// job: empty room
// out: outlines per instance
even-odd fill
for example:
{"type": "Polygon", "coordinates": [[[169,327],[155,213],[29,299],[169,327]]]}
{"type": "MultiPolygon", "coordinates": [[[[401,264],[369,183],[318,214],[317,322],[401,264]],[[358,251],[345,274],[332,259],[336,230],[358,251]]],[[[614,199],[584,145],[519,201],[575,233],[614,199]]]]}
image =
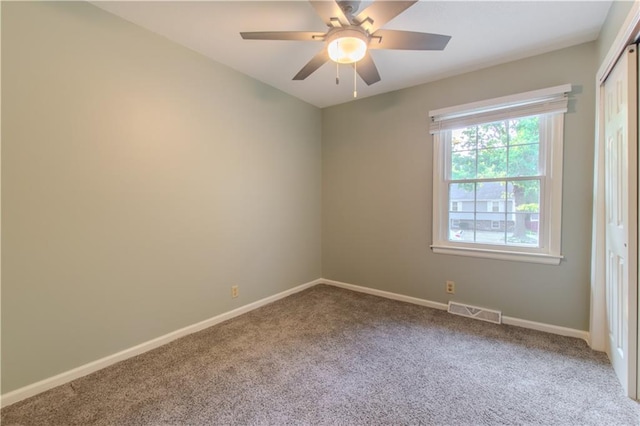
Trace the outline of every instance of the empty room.
{"type": "Polygon", "coordinates": [[[638,250],[638,48],[640,1],[278,1],[0,1],[1,152],[0,423],[4,425],[396,424],[455,425],[639,425],[640,417],[638,250]]]}

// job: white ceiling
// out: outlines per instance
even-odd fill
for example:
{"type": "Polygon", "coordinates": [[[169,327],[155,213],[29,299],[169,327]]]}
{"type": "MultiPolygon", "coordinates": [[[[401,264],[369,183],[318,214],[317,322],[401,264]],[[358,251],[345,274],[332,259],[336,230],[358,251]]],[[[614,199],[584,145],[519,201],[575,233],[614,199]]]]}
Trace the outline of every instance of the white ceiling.
{"type": "MultiPolygon", "coordinates": [[[[449,76],[554,50],[596,39],[612,1],[441,1],[421,0],[382,28],[444,34],[453,36],[443,52],[376,50],[370,52],[383,80],[370,86],[358,78],[358,97],[362,98],[440,79],[449,76]]],[[[242,40],[240,31],[326,31],[326,26],[306,1],[236,1],[150,1],[92,2],[97,6],[209,57],[221,63],[319,107],[325,107],[353,100],[353,70],[348,66],[341,66],[341,84],[335,85],[336,65],[328,62],[304,81],[293,81],[292,78],[324,44],[319,42],[242,40]]],[[[359,10],[363,10],[371,1],[363,1],[359,10]]]]}

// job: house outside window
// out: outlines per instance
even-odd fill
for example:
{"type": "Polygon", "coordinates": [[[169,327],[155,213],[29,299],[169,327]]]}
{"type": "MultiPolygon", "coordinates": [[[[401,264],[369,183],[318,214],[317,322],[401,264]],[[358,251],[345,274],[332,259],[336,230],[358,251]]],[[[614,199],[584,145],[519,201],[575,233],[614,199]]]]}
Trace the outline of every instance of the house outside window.
{"type": "Polygon", "coordinates": [[[434,212],[432,249],[436,253],[462,255],[555,264],[560,263],[560,232],[562,192],[562,154],[564,114],[567,108],[567,94],[571,89],[570,84],[551,88],[429,112],[432,119],[431,132],[434,138],[434,212]]]}

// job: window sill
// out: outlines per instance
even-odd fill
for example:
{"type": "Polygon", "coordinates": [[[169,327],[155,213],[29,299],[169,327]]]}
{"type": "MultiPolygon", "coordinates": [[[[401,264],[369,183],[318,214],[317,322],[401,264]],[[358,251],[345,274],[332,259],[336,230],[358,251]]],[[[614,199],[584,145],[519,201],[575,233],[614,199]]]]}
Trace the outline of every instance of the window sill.
{"type": "Polygon", "coordinates": [[[431,247],[434,253],[452,255],[485,258],[497,260],[517,261],[522,262],[535,263],[551,265],[559,265],[564,256],[538,253],[529,253],[473,248],[432,245],[431,247]]]}

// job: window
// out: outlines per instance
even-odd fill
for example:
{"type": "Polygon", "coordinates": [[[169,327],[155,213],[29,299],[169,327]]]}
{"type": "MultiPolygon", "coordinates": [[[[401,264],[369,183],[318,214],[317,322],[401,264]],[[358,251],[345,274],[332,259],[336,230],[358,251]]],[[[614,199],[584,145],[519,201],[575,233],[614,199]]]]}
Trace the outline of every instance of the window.
{"type": "Polygon", "coordinates": [[[558,264],[562,258],[560,251],[560,237],[562,190],[562,155],[564,114],[567,109],[567,94],[571,89],[570,84],[430,112],[434,142],[433,240],[432,249],[437,253],[558,264]],[[465,231],[458,236],[460,229],[465,231]]]}

